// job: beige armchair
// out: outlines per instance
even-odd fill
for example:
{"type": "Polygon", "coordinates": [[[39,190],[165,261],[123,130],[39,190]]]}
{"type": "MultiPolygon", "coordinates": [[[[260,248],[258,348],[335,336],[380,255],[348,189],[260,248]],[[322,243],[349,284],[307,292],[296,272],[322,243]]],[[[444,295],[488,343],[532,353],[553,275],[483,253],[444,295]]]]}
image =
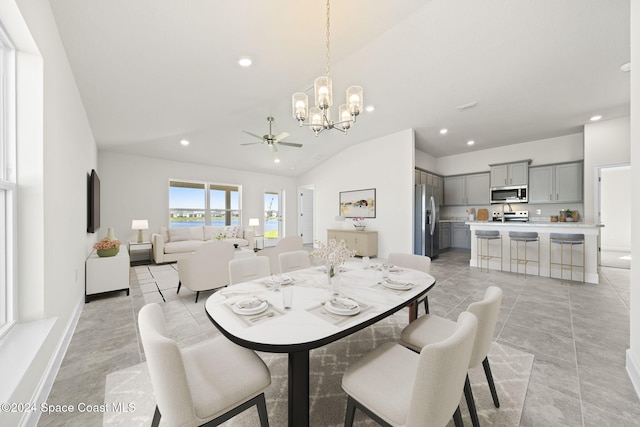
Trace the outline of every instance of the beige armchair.
{"type": "Polygon", "coordinates": [[[299,236],[289,236],[287,237],[283,237],[275,246],[264,249],[257,252],[257,256],[264,256],[269,258],[270,262],[271,273],[277,273],[280,271],[279,260],[279,254],[285,252],[289,252],[303,249],[303,239],[299,236]]]}
{"type": "Polygon", "coordinates": [[[261,427],[268,427],[268,419],[264,391],[272,383],[269,370],[263,361],[252,351],[236,345],[223,336],[219,336],[212,340],[183,349],[178,346],[176,342],[167,336],[165,320],[160,305],[153,303],[145,306],[139,311],[138,320],[140,334],[157,406],[155,410],[152,426],[158,426],[162,416],[164,425],[179,426],[219,425],[254,405],[257,406],[261,427]]]}
{"type": "Polygon", "coordinates": [[[212,241],[204,244],[197,248],[193,254],[186,258],[178,260],[179,280],[177,294],[183,284],[189,290],[196,292],[196,303],[198,300],[199,292],[223,287],[229,284],[228,264],[234,257],[234,247],[231,243],[224,241],[212,241]]]}
{"type": "Polygon", "coordinates": [[[418,354],[396,343],[390,342],[383,344],[347,368],[342,380],[342,387],[348,395],[345,426],[352,426],[356,408],[360,409],[382,426],[433,426],[444,427],[453,415],[455,426],[462,426],[462,421],[459,403],[462,394],[477,327],[477,320],[471,313],[463,312],[459,317],[453,334],[439,342],[435,342],[424,347],[418,354]]]}
{"type": "MultiPolygon", "coordinates": [[[[469,368],[473,368],[482,363],[495,406],[500,407],[487,355],[490,349],[502,299],[503,291],[498,287],[490,285],[485,292],[483,300],[472,303],[468,306],[467,311],[475,315],[478,320],[478,329],[475,339],[472,354],[470,360],[469,368]]],[[[401,333],[401,343],[414,351],[420,351],[424,346],[441,340],[454,332],[456,325],[453,321],[432,314],[428,314],[409,324],[401,333]]],[[[472,421],[474,427],[479,427],[479,422],[468,376],[467,376],[464,389],[468,407],[472,421]]]]}

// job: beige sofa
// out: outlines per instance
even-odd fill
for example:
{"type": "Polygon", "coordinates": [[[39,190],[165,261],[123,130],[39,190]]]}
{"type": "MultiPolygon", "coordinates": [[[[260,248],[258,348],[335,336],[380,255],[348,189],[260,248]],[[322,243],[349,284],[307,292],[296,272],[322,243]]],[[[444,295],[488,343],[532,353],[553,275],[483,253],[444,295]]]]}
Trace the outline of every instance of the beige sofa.
{"type": "Polygon", "coordinates": [[[233,244],[238,244],[239,247],[246,247],[253,244],[253,233],[252,229],[243,230],[237,226],[196,226],[192,227],[185,227],[171,228],[161,227],[159,233],[153,233],[151,238],[153,251],[153,258],[155,263],[164,263],[173,262],[187,257],[197,248],[208,241],[215,240],[219,237],[224,236],[224,240],[233,244]]]}

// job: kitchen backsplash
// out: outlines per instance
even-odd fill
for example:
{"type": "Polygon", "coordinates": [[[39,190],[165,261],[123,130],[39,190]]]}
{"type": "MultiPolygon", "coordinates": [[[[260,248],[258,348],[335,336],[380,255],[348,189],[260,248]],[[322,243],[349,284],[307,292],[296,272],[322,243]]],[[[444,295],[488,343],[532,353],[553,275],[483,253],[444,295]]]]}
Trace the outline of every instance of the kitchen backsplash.
{"type": "MultiPolygon", "coordinates": [[[[566,209],[577,210],[580,214],[580,221],[582,221],[582,215],[584,211],[584,205],[581,203],[569,203],[565,204],[511,204],[512,209],[515,211],[528,210],[530,221],[538,220],[549,219],[551,215],[559,215],[560,209],[566,209]]],[[[468,218],[467,210],[474,208],[476,213],[479,208],[484,208],[488,209],[490,218],[493,211],[502,211],[502,205],[498,204],[494,205],[474,206],[444,206],[440,208],[440,219],[461,218],[468,218]]]]}

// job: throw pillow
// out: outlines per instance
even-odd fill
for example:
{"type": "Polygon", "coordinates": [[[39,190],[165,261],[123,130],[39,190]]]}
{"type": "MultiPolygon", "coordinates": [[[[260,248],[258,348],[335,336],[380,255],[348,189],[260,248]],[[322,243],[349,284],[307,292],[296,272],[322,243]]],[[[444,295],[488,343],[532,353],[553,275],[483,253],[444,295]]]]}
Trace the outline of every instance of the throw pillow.
{"type": "Polygon", "coordinates": [[[190,231],[188,226],[183,228],[171,228],[169,229],[169,233],[170,241],[184,241],[191,240],[191,229],[190,231]]]}
{"type": "Polygon", "coordinates": [[[226,226],[224,232],[227,238],[235,238],[237,234],[238,227],[236,226],[226,226]]]}
{"type": "Polygon", "coordinates": [[[188,240],[204,240],[204,227],[202,226],[197,226],[193,227],[189,227],[191,234],[191,238],[188,240]]]}

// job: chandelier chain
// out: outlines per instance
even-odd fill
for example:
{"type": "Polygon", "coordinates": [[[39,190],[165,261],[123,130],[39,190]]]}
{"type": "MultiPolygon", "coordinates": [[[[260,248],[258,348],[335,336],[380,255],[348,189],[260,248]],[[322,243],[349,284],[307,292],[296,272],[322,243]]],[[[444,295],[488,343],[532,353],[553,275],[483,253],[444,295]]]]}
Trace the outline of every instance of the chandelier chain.
{"type": "Polygon", "coordinates": [[[326,76],[329,77],[330,75],[330,0],[327,0],[326,13],[327,18],[326,19],[326,46],[327,50],[326,57],[327,62],[326,67],[326,76]]]}

